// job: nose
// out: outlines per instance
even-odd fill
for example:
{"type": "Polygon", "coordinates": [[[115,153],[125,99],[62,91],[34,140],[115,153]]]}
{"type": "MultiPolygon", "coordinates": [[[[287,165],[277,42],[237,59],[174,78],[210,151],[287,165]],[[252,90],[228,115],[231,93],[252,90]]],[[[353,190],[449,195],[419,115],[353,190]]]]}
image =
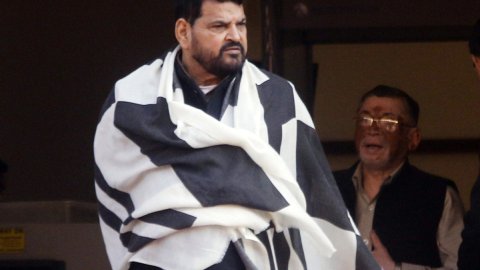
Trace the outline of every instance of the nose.
{"type": "Polygon", "coordinates": [[[371,126],[372,127],[379,128],[379,119],[373,119],[371,126]]]}
{"type": "Polygon", "coordinates": [[[240,32],[236,25],[233,24],[233,25],[229,27],[226,37],[227,40],[232,41],[236,41],[236,42],[240,41],[241,37],[240,32]]]}
{"type": "Polygon", "coordinates": [[[370,126],[366,129],[368,134],[372,135],[374,134],[378,134],[380,130],[380,128],[379,123],[377,119],[374,119],[370,126]]]}

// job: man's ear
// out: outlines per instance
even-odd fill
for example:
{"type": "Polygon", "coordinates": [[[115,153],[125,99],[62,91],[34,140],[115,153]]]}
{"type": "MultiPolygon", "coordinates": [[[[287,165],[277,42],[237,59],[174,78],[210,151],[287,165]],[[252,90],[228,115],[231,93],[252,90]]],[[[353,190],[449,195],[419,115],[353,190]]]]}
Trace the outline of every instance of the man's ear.
{"type": "Polygon", "coordinates": [[[408,149],[410,152],[416,150],[416,149],[420,143],[421,139],[421,136],[420,129],[417,127],[413,128],[411,128],[408,135],[409,142],[408,143],[408,149]]]}
{"type": "Polygon", "coordinates": [[[471,55],[472,60],[478,76],[480,79],[480,57],[473,55],[471,55]]]}
{"type": "Polygon", "coordinates": [[[189,48],[191,43],[191,26],[185,19],[181,18],[176,21],[175,28],[175,36],[182,49],[185,50],[189,48]]]}
{"type": "Polygon", "coordinates": [[[475,66],[479,66],[480,64],[480,57],[474,56],[476,55],[471,55],[471,58],[473,62],[475,65],[475,66]]]}

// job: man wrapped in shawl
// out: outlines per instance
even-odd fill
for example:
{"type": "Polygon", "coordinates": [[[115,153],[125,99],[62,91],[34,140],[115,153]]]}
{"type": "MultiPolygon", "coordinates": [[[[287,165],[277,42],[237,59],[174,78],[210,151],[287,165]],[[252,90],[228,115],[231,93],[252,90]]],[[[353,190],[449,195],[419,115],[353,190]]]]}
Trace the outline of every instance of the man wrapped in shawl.
{"type": "Polygon", "coordinates": [[[341,198],[309,115],[290,82],[258,68],[246,60],[247,45],[246,22],[242,1],[197,0],[193,1],[177,1],[175,33],[179,45],[160,59],[143,66],[117,82],[102,110],[94,141],[96,195],[99,202],[100,221],[109,259],[113,269],[179,269],[379,269],[358,235],[341,198]]]}

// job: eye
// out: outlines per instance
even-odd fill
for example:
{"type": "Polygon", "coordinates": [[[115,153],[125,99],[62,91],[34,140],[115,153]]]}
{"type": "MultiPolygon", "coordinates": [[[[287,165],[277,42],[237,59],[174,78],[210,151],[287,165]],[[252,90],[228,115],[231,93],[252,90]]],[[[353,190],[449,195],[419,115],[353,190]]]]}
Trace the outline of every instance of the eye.
{"type": "Polygon", "coordinates": [[[398,124],[399,123],[398,120],[394,119],[386,118],[382,118],[378,120],[380,124],[385,130],[392,132],[394,132],[395,131],[398,124]]]}
{"type": "Polygon", "coordinates": [[[362,126],[370,126],[372,124],[373,120],[373,118],[369,116],[359,116],[357,119],[358,124],[362,126]]]}
{"type": "Polygon", "coordinates": [[[246,29],[246,25],[247,25],[246,21],[242,21],[237,24],[237,28],[242,31],[246,29]]]}
{"type": "Polygon", "coordinates": [[[218,23],[219,24],[214,24],[210,26],[210,29],[214,32],[222,32],[226,30],[227,29],[227,25],[226,24],[222,24],[218,23]]]}
{"type": "Polygon", "coordinates": [[[398,124],[398,120],[386,118],[382,118],[379,120],[382,124],[386,125],[390,125],[389,126],[398,124]]]}

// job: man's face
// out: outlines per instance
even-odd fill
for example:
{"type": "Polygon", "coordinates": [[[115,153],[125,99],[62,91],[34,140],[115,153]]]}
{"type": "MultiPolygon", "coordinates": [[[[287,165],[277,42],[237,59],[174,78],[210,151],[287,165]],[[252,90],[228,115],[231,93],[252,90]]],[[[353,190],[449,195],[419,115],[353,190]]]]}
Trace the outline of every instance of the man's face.
{"type": "Polygon", "coordinates": [[[364,167],[375,170],[391,171],[397,168],[407,157],[409,150],[415,149],[419,142],[420,138],[418,128],[410,128],[404,125],[412,125],[409,119],[405,105],[403,100],[396,98],[378,97],[372,96],[365,100],[358,112],[358,116],[369,116],[375,119],[384,118],[400,121],[393,131],[384,129],[379,126],[377,122],[373,122],[371,126],[363,126],[357,123],[355,131],[355,144],[361,161],[364,167]]]}
{"type": "Polygon", "coordinates": [[[241,69],[246,58],[247,46],[247,36],[246,19],[243,8],[244,7],[232,2],[226,2],[222,3],[208,0],[203,2],[201,15],[194,23],[192,27],[191,38],[191,57],[197,62],[209,73],[221,78],[236,72],[241,69]]]}

